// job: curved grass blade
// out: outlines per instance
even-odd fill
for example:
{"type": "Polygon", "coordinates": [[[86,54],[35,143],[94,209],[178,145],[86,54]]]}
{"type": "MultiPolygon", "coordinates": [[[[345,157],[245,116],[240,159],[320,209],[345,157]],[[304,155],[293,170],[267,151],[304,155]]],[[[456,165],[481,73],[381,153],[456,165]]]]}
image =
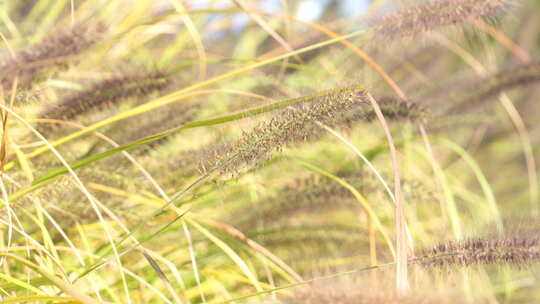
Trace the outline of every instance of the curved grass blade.
{"type": "Polygon", "coordinates": [[[336,182],[350,191],[362,206],[368,215],[373,221],[378,230],[380,231],[387,244],[389,249],[395,258],[395,250],[392,241],[389,236],[386,230],[382,225],[379,219],[365,198],[351,185],[344,180],[328,172],[321,168],[299,159],[293,159],[293,161],[306,168],[329,178],[336,182]]]}
{"type": "Polygon", "coordinates": [[[73,298],[69,297],[49,296],[39,295],[31,295],[27,296],[22,296],[6,299],[0,302],[0,304],[15,303],[25,303],[30,302],[34,303],[35,301],[48,302],[53,301],[53,303],[65,303],[63,304],[72,303],[80,303],[80,302],[73,298]]]}
{"type": "Polygon", "coordinates": [[[0,288],[5,289],[3,290],[10,289],[11,291],[15,291],[23,289],[29,290],[35,293],[39,294],[43,294],[43,291],[42,291],[34,286],[32,281],[30,284],[5,274],[1,273],[0,274],[0,279],[2,279],[8,282],[8,284],[2,285],[0,285],[0,288]]]}
{"type": "Polygon", "coordinates": [[[255,274],[251,271],[249,267],[243,259],[229,246],[222,240],[217,237],[208,230],[192,219],[186,218],[185,220],[192,226],[204,235],[212,242],[217,246],[226,254],[232,259],[235,264],[239,267],[249,280],[255,288],[259,292],[263,290],[258,279],[255,274]]]}
{"type": "Polygon", "coordinates": [[[503,225],[501,215],[495,196],[489,182],[486,177],[483,173],[480,167],[470,154],[461,147],[455,143],[449,140],[442,138],[438,138],[438,140],[447,147],[452,150],[460,156],[469,166],[475,175],[480,185],[491,210],[495,219],[498,231],[502,233],[503,225]]]}
{"type": "Polygon", "coordinates": [[[98,303],[97,301],[82,293],[70,284],[62,280],[56,276],[43,269],[37,265],[19,256],[13,254],[7,253],[0,253],[0,257],[1,256],[12,259],[18,262],[27,266],[37,272],[50,281],[64,292],[69,295],[81,302],[86,303],[98,303]]]}
{"type": "Polygon", "coordinates": [[[308,284],[316,281],[334,279],[341,276],[350,275],[362,272],[376,269],[380,269],[386,267],[396,265],[392,262],[390,263],[382,264],[360,268],[358,269],[342,272],[322,277],[318,277],[313,279],[307,280],[301,282],[289,284],[266,290],[239,297],[232,299],[227,300],[218,302],[214,302],[213,304],[221,304],[234,303],[238,301],[242,301],[253,297],[271,293],[277,291],[295,287],[308,284]]]}

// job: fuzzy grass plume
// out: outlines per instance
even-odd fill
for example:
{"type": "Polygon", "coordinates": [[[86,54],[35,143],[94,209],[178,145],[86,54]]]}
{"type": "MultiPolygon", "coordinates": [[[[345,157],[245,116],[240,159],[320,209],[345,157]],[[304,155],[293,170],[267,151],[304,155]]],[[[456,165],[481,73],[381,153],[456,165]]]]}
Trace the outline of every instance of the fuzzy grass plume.
{"type": "Polygon", "coordinates": [[[503,92],[517,88],[523,87],[532,86],[540,81],[540,61],[529,63],[521,64],[511,68],[502,69],[491,75],[476,81],[475,80],[473,85],[468,85],[467,89],[462,91],[467,95],[461,97],[459,101],[451,104],[452,111],[458,111],[462,112],[467,109],[470,109],[479,105],[503,92]]]}
{"type": "MultiPolygon", "coordinates": [[[[202,166],[204,170],[217,170],[224,174],[237,173],[244,168],[250,168],[268,159],[273,151],[279,151],[285,146],[310,140],[320,137],[324,132],[320,125],[326,125],[332,127],[349,127],[359,121],[368,121],[373,120],[375,116],[367,97],[366,90],[360,87],[346,87],[320,93],[306,99],[306,101],[291,107],[284,109],[267,121],[260,123],[249,132],[243,132],[242,138],[232,143],[222,146],[204,155],[210,159],[203,159],[202,166]]],[[[406,103],[400,100],[392,98],[386,98],[381,104],[381,109],[386,116],[393,118],[422,119],[426,113],[415,105],[406,103]]]]}
{"type": "Polygon", "coordinates": [[[366,280],[355,280],[335,279],[333,280],[322,280],[311,284],[306,288],[300,289],[291,297],[283,302],[289,304],[399,304],[417,304],[454,303],[451,299],[433,295],[425,294],[425,292],[419,293],[413,293],[406,295],[397,295],[388,290],[388,282],[381,280],[379,287],[377,282],[370,282],[366,280]]]}
{"type": "Polygon", "coordinates": [[[0,62],[0,68],[3,72],[0,78],[0,83],[4,88],[9,87],[14,80],[18,78],[20,87],[25,88],[40,80],[41,72],[54,67],[64,67],[73,57],[82,53],[101,39],[105,30],[104,26],[100,23],[91,25],[78,24],[67,30],[59,29],[45,37],[43,41],[35,45],[31,46],[9,58],[5,59],[0,62]]]}
{"type": "MultiPolygon", "coordinates": [[[[266,227],[276,226],[298,214],[324,212],[331,210],[337,210],[341,208],[357,212],[360,206],[351,199],[350,192],[345,188],[332,181],[327,179],[320,181],[313,177],[304,179],[296,180],[291,184],[280,189],[278,196],[272,196],[257,202],[255,206],[246,206],[242,209],[234,211],[234,216],[229,219],[229,222],[238,223],[240,229],[244,231],[262,225],[266,227]]],[[[356,186],[362,185],[361,179],[357,177],[351,183],[356,186]]]]}
{"type": "Polygon", "coordinates": [[[272,151],[280,151],[285,145],[306,140],[314,136],[314,132],[319,129],[315,122],[326,123],[331,122],[339,115],[351,109],[355,105],[361,103],[367,103],[365,89],[358,87],[349,87],[347,88],[337,89],[317,95],[307,101],[281,111],[267,122],[260,123],[249,132],[243,132],[242,138],[231,144],[227,145],[220,150],[214,152],[214,159],[205,167],[211,170],[217,169],[222,173],[231,173],[238,172],[243,166],[251,167],[269,158],[272,151]]]}
{"type": "Polygon", "coordinates": [[[46,106],[39,116],[43,118],[70,120],[91,110],[102,108],[103,106],[110,105],[130,97],[137,96],[145,96],[153,91],[162,89],[169,84],[169,76],[164,73],[158,72],[147,72],[145,73],[138,73],[115,76],[96,83],[92,85],[86,90],[72,94],[61,100],[58,104],[51,106],[46,106]]]}
{"type": "Polygon", "coordinates": [[[422,265],[428,267],[442,267],[447,268],[460,267],[464,267],[481,264],[486,265],[501,265],[523,266],[540,261],[540,239],[537,234],[522,232],[521,233],[498,236],[479,237],[467,239],[460,241],[450,241],[438,244],[430,250],[427,250],[419,254],[413,263],[422,265]]]}
{"type": "Polygon", "coordinates": [[[372,27],[375,37],[384,37],[388,39],[395,39],[409,36],[413,36],[424,32],[431,31],[450,25],[461,23],[470,20],[493,17],[501,14],[510,7],[512,1],[506,0],[438,0],[430,1],[414,6],[406,7],[388,15],[380,17],[373,18],[367,23],[372,27]]]}
{"type": "Polygon", "coordinates": [[[481,231],[501,214],[540,214],[537,196],[528,194],[529,179],[521,156],[539,154],[538,61],[526,64],[540,52],[539,6],[533,1],[503,0],[407,0],[399,2],[371,1],[369,7],[353,12],[344,0],[325,5],[312,0],[309,4],[321,9],[321,17],[302,21],[305,7],[300,1],[234,1],[224,6],[209,0],[198,6],[189,1],[31,1],[4,1],[0,6],[1,73],[0,80],[4,121],[4,165],[2,170],[0,232],[0,302],[63,302],[174,303],[229,303],[254,302],[268,295],[283,303],[466,303],[451,296],[457,293],[473,301],[539,303],[538,281],[530,267],[539,260],[540,244],[536,231],[482,235],[462,240],[463,231],[481,231]],[[395,263],[393,240],[407,240],[411,251],[436,238],[451,240],[402,260],[407,244],[399,242],[399,273],[391,270],[395,263]],[[261,103],[278,95],[293,96],[300,91],[317,92],[322,87],[338,87],[354,79],[374,89],[369,95],[362,87],[345,87],[272,103],[261,103]],[[63,123],[71,127],[51,130],[48,142],[29,135],[29,127],[37,115],[40,129],[63,123]],[[403,266],[410,266],[411,294],[397,295],[405,274],[403,266]],[[510,119],[489,100],[503,92],[510,119]],[[110,67],[126,66],[163,68],[169,75],[149,69],[114,72],[110,67]],[[401,195],[391,194],[391,180],[399,166],[401,195]],[[387,122],[381,127],[370,102],[372,93],[387,122]],[[301,158],[305,166],[276,155],[283,149],[301,146],[286,156],[301,158]],[[388,14],[359,25],[359,15],[388,14]],[[296,289],[311,279],[322,283],[303,291],[296,289]],[[393,202],[407,201],[397,220],[393,202]],[[83,90],[66,90],[80,79],[83,90]],[[166,140],[166,144],[148,153],[141,152],[166,140]],[[425,43],[411,42],[429,31],[425,43]],[[71,298],[73,294],[87,294],[96,299],[71,298]],[[495,73],[484,77],[474,72],[485,70],[495,73]],[[476,115],[475,106],[482,106],[482,119],[476,115]],[[267,2],[280,2],[268,12],[267,2]],[[348,280],[352,273],[359,275],[359,281],[348,280]],[[107,23],[107,31],[94,25],[107,23]],[[239,15],[247,22],[235,22],[239,15]],[[474,128],[468,120],[474,115],[474,128]]]}

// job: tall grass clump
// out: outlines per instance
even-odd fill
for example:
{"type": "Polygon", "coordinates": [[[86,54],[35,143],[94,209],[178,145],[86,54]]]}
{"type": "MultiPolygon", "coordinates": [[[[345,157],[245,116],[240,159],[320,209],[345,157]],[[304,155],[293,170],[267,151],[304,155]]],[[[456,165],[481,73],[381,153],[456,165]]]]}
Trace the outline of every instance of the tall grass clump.
{"type": "Polygon", "coordinates": [[[79,1],[23,0],[0,2],[0,270],[0,301],[11,303],[425,303],[539,303],[539,283],[535,271],[540,254],[536,221],[540,209],[538,175],[539,136],[540,8],[534,0],[439,0],[369,1],[358,7],[349,1],[261,1],[203,2],[153,0],[79,1]],[[527,223],[532,223],[530,229],[516,229],[527,223]]]}

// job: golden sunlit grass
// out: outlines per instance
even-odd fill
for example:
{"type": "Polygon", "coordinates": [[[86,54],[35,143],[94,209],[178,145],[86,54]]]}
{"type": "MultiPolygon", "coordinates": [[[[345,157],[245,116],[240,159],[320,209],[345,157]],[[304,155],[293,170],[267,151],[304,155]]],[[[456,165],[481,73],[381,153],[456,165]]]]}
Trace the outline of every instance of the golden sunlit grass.
{"type": "Polygon", "coordinates": [[[540,42],[539,7],[534,1],[490,0],[372,1],[362,16],[348,16],[339,0],[326,6],[320,19],[306,21],[300,1],[274,1],[279,9],[272,12],[264,1],[72,1],[30,0],[0,2],[0,71],[1,140],[0,145],[0,297],[4,303],[240,303],[531,303],[540,300],[535,272],[540,252],[536,223],[538,215],[538,96],[540,42]]]}

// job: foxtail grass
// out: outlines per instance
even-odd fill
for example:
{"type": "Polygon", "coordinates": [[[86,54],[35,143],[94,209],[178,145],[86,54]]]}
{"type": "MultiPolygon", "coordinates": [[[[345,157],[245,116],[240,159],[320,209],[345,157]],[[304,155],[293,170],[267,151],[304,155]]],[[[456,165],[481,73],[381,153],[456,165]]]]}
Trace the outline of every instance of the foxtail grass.
{"type": "Polygon", "coordinates": [[[97,42],[103,37],[105,30],[105,26],[101,23],[89,25],[79,24],[67,30],[58,28],[47,36],[43,41],[35,45],[31,46],[20,52],[13,53],[11,57],[0,62],[0,69],[4,71],[0,77],[0,84],[5,88],[10,86],[13,81],[18,78],[21,88],[28,88],[33,84],[47,78],[42,76],[42,73],[52,68],[61,68],[66,66],[76,56],[81,54],[97,42]]]}
{"type": "Polygon", "coordinates": [[[476,237],[463,240],[443,242],[434,246],[431,250],[427,250],[419,254],[413,263],[416,263],[428,267],[442,267],[448,269],[459,267],[465,267],[475,265],[495,265],[502,266],[506,265],[523,267],[540,261],[540,239],[536,233],[523,233],[509,235],[496,235],[485,237],[476,237]]]}
{"type": "MultiPolygon", "coordinates": [[[[112,77],[95,83],[89,86],[89,88],[79,92],[73,93],[60,100],[57,104],[50,105],[50,104],[45,105],[39,116],[41,118],[57,120],[70,120],[86,114],[89,112],[98,110],[113,106],[128,98],[146,96],[152,92],[165,88],[170,83],[170,76],[161,72],[141,72],[139,73],[128,73],[112,77]]],[[[55,129],[50,125],[41,125],[39,129],[42,132],[49,132],[55,129]]]]}
{"type": "Polygon", "coordinates": [[[368,23],[372,29],[376,38],[387,39],[398,39],[409,36],[413,36],[428,31],[434,31],[445,26],[461,23],[471,20],[482,18],[492,18],[502,14],[512,6],[513,1],[509,0],[433,0],[414,6],[410,6],[399,9],[395,12],[384,16],[377,17],[370,19],[368,23]]]}
{"type": "Polygon", "coordinates": [[[88,89],[73,94],[63,99],[56,105],[46,107],[40,115],[40,117],[54,119],[63,119],[68,120],[83,114],[91,110],[98,109],[103,106],[110,105],[127,98],[134,96],[145,96],[153,91],[158,90],[166,86],[169,82],[169,78],[166,74],[159,72],[152,72],[148,73],[139,73],[122,75],[109,78],[91,85],[88,89]]]}
{"type": "Polygon", "coordinates": [[[503,69],[489,76],[484,77],[474,82],[474,85],[469,86],[471,92],[465,92],[466,95],[459,101],[451,104],[452,111],[455,112],[457,111],[462,112],[468,109],[474,108],[484,104],[492,98],[503,92],[512,90],[518,88],[525,88],[528,86],[532,86],[540,81],[540,62],[534,62],[530,63],[520,64],[514,67],[503,69]]]}
{"type": "MultiPolygon", "coordinates": [[[[360,121],[370,121],[374,119],[375,115],[371,105],[367,99],[367,90],[357,87],[345,87],[332,90],[322,94],[317,94],[305,102],[296,105],[285,109],[274,115],[270,120],[261,122],[248,132],[243,132],[243,136],[237,140],[205,153],[201,166],[203,170],[216,170],[223,174],[236,174],[244,169],[253,167],[269,159],[273,151],[280,151],[286,146],[314,140],[324,134],[324,129],[320,126],[341,127],[349,127],[360,121]]],[[[423,119],[426,113],[423,109],[395,98],[385,98],[381,104],[381,111],[391,119],[423,119]]]]}

